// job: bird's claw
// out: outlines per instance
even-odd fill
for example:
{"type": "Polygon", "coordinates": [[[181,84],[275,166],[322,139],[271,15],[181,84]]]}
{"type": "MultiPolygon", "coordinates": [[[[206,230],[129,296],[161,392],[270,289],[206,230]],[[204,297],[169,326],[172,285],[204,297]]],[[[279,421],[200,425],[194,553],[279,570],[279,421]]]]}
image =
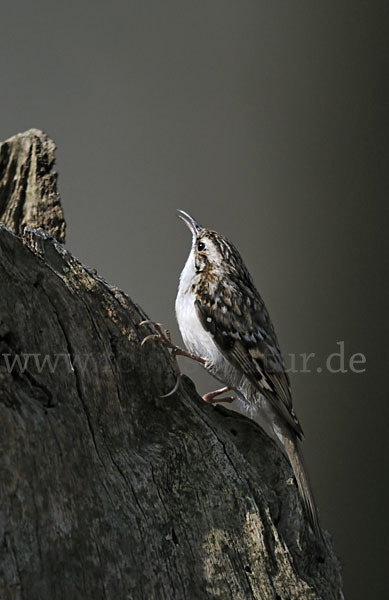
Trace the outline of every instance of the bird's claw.
{"type": "Polygon", "coordinates": [[[172,343],[170,331],[167,329],[160,323],[155,322],[151,320],[146,320],[139,323],[138,326],[149,325],[153,325],[158,333],[147,336],[142,340],[141,345],[143,345],[149,340],[154,339],[154,340],[164,344],[166,346],[172,351],[171,354],[174,358],[177,356],[184,356],[191,359],[203,364],[207,363],[205,359],[180,348],[172,343]]]}
{"type": "Polygon", "coordinates": [[[177,379],[175,384],[172,390],[169,392],[165,394],[158,396],[161,398],[167,398],[173,395],[177,392],[181,385],[182,381],[182,376],[181,372],[178,372],[177,375],[177,379]]]}
{"type": "Polygon", "coordinates": [[[144,320],[139,323],[137,327],[148,325],[153,325],[158,333],[156,334],[152,334],[147,336],[142,340],[141,345],[143,345],[148,341],[152,339],[161,343],[163,343],[169,347],[174,347],[171,341],[171,335],[169,330],[164,327],[161,323],[155,322],[151,320],[144,320]]]}
{"type": "Polygon", "coordinates": [[[166,398],[175,394],[181,386],[182,374],[181,374],[177,360],[177,355],[185,351],[183,351],[172,343],[170,331],[160,323],[149,320],[139,322],[138,327],[146,325],[153,325],[158,333],[149,335],[144,338],[141,343],[142,347],[147,341],[154,340],[167,346],[171,351],[171,355],[174,362],[174,368],[177,379],[175,384],[171,391],[166,394],[159,396],[161,398],[166,398]]]}
{"type": "Polygon", "coordinates": [[[213,399],[211,400],[206,399],[203,395],[202,400],[209,404],[226,403],[231,403],[235,401],[237,399],[236,398],[232,396],[219,398],[216,400],[213,399]]]}
{"type": "Polygon", "coordinates": [[[231,396],[227,397],[217,398],[217,397],[226,392],[230,391],[230,388],[227,386],[224,387],[219,389],[212,392],[208,392],[202,397],[203,401],[204,401],[210,404],[221,403],[231,403],[235,401],[235,397],[231,396]]]}
{"type": "Polygon", "coordinates": [[[206,360],[203,358],[190,353],[172,344],[170,331],[167,329],[160,323],[155,322],[151,320],[144,320],[138,324],[138,326],[149,325],[153,325],[158,333],[156,334],[151,334],[147,336],[142,340],[141,345],[144,345],[147,341],[152,340],[158,341],[171,350],[171,355],[174,362],[174,366],[177,377],[177,381],[173,389],[167,394],[160,397],[165,398],[174,394],[180,387],[182,377],[177,360],[177,356],[184,356],[205,365],[206,360]]]}

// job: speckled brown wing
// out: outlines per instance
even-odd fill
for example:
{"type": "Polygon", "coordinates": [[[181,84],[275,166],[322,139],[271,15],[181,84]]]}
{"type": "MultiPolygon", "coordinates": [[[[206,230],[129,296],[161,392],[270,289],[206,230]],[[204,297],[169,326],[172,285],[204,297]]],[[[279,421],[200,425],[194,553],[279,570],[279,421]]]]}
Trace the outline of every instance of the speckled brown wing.
{"type": "Polygon", "coordinates": [[[239,287],[225,286],[221,283],[212,303],[207,293],[197,293],[196,306],[203,327],[211,333],[216,344],[227,359],[242,371],[242,372],[271,404],[280,417],[293,429],[297,436],[301,439],[303,432],[293,409],[289,379],[285,369],[275,332],[266,308],[257,291],[250,285],[250,281],[240,281],[239,287]]]}

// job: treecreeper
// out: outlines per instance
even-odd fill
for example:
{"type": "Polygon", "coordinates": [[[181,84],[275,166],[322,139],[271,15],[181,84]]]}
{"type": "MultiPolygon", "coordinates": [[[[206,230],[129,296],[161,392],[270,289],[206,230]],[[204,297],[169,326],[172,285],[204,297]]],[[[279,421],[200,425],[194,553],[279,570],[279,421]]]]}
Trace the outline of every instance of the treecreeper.
{"type": "Polygon", "coordinates": [[[235,400],[238,411],[263,424],[266,431],[278,442],[290,461],[310,524],[318,539],[324,542],[319,522],[317,509],[299,445],[303,431],[293,408],[290,383],[273,324],[265,305],[236,247],[218,232],[203,227],[185,211],[179,210],[178,215],[192,232],[191,250],[181,275],[175,306],[177,320],[188,353],[172,346],[170,336],[164,336],[162,328],[157,323],[159,331],[156,336],[148,336],[144,340],[154,339],[166,343],[176,355],[182,354],[202,363],[207,370],[223,384],[222,388],[204,395],[203,400],[210,403],[231,401],[235,400]],[[237,398],[220,398],[220,395],[233,389],[237,398]]]}

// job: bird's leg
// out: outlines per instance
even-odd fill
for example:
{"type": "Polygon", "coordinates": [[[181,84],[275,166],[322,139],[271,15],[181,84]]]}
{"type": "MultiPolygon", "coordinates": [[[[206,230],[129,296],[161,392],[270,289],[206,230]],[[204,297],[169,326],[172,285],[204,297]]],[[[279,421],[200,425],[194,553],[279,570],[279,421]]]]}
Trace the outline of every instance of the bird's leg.
{"type": "MultiPolygon", "coordinates": [[[[184,356],[203,364],[207,361],[203,358],[188,352],[174,345],[171,340],[171,332],[161,324],[150,320],[146,320],[139,323],[138,326],[153,325],[158,333],[149,335],[142,340],[141,345],[143,345],[148,341],[155,340],[169,348],[174,361],[177,378],[176,384],[172,390],[166,394],[162,395],[161,398],[165,398],[174,394],[180,388],[182,374],[181,374],[176,357],[179,356],[184,356]]],[[[216,397],[231,390],[227,386],[208,393],[203,396],[203,400],[208,403],[224,402],[229,403],[234,401],[235,397],[228,397],[215,400],[216,397]]]]}
{"type": "Polygon", "coordinates": [[[228,386],[221,388],[212,392],[205,394],[202,398],[205,402],[210,403],[227,402],[229,403],[234,401],[236,399],[233,397],[228,397],[215,400],[216,396],[220,396],[219,395],[224,393],[230,391],[230,389],[228,386]]]}
{"type": "Polygon", "coordinates": [[[206,360],[203,358],[188,352],[172,344],[170,331],[161,324],[150,320],[146,320],[139,323],[138,326],[149,325],[153,325],[158,333],[149,335],[142,340],[141,345],[143,345],[150,340],[155,340],[169,348],[174,362],[177,379],[175,386],[170,392],[161,396],[161,398],[165,398],[171,396],[179,389],[181,382],[182,374],[181,374],[177,360],[178,355],[184,356],[201,363],[205,364],[206,360]]]}
{"type": "Polygon", "coordinates": [[[162,324],[150,320],[146,320],[139,323],[138,326],[149,325],[153,325],[156,329],[158,333],[147,336],[142,340],[141,345],[143,345],[148,341],[152,339],[161,343],[166,346],[170,349],[173,356],[177,356],[179,355],[184,356],[201,363],[205,364],[206,360],[203,358],[188,352],[185,350],[180,348],[172,343],[171,338],[171,334],[168,329],[164,328],[162,324]]]}

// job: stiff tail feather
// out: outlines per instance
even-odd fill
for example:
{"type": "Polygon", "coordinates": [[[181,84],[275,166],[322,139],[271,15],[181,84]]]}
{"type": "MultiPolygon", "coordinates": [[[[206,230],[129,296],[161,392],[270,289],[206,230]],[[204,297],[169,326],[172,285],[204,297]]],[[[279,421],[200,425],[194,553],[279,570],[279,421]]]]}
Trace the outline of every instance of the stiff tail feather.
{"type": "Polygon", "coordinates": [[[282,436],[282,443],[286,451],[296,479],[298,488],[305,507],[308,518],[312,528],[317,537],[325,544],[322,531],[319,522],[318,512],[312,489],[299,445],[298,439],[293,440],[288,436],[282,436]]]}

